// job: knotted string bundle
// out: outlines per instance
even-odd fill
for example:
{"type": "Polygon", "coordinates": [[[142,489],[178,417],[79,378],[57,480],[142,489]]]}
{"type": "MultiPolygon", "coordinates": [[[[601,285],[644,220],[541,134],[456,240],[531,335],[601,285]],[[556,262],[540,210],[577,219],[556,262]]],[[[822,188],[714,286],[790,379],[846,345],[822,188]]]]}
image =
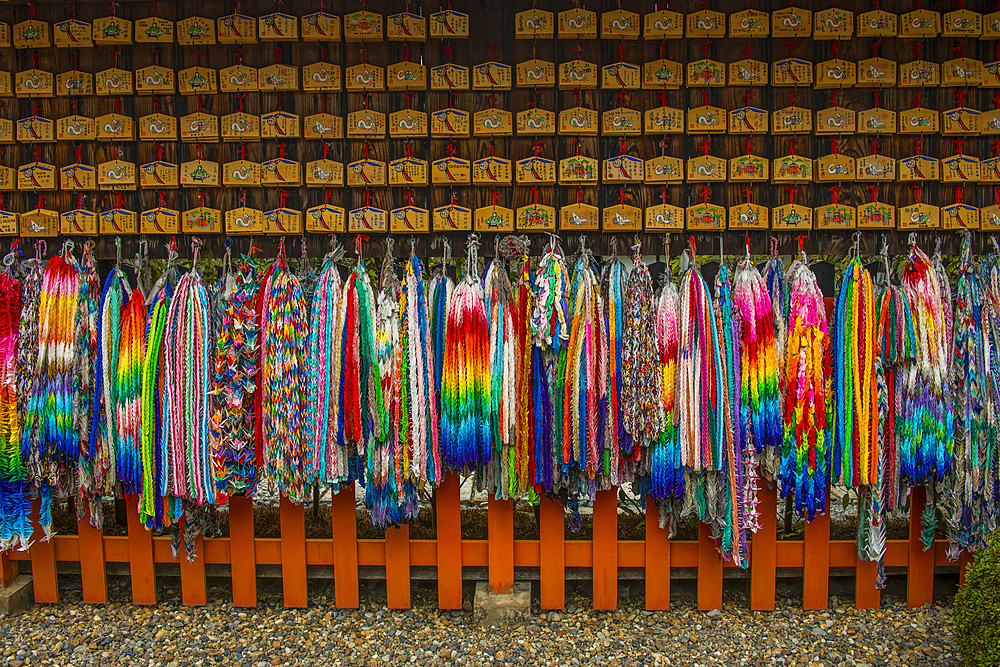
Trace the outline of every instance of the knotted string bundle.
{"type": "Polygon", "coordinates": [[[470,239],[464,276],[454,291],[448,311],[441,390],[441,449],[445,464],[451,467],[471,469],[477,465],[486,465],[491,461],[493,446],[489,415],[491,408],[491,369],[489,332],[483,290],[478,271],[478,237],[474,236],[470,239]]]}
{"type": "Polygon", "coordinates": [[[252,495],[257,486],[257,468],[254,447],[254,400],[257,390],[255,379],[259,357],[259,324],[255,305],[259,289],[259,269],[251,257],[243,257],[235,274],[230,271],[230,251],[227,247],[220,284],[219,327],[214,351],[212,416],[209,432],[213,481],[217,502],[224,503],[230,496],[243,494],[252,495]]]}
{"type": "Polygon", "coordinates": [[[408,426],[404,431],[404,438],[412,452],[413,477],[434,487],[442,481],[443,475],[439,436],[437,391],[438,385],[434,384],[435,360],[432,347],[427,294],[423,277],[424,266],[412,250],[405,268],[402,298],[405,303],[402,313],[404,367],[408,378],[404,408],[407,415],[408,426]]]}
{"type": "Polygon", "coordinates": [[[311,452],[304,433],[306,410],[306,343],[308,328],[306,300],[297,276],[289,270],[283,240],[278,257],[263,289],[262,295],[265,315],[261,320],[260,341],[260,378],[261,424],[264,440],[262,468],[261,473],[268,483],[295,503],[303,503],[309,495],[308,481],[312,467],[311,452]]]}
{"type": "Polygon", "coordinates": [[[825,513],[830,469],[831,441],[831,421],[833,404],[832,375],[830,364],[830,343],[825,303],[815,275],[802,258],[790,264],[787,276],[790,294],[784,375],[784,435],[780,477],[783,498],[793,497],[796,512],[811,521],[816,515],[825,513]]]}
{"type": "Polygon", "coordinates": [[[582,237],[580,254],[575,262],[570,292],[570,333],[567,350],[565,390],[563,408],[563,431],[562,454],[564,473],[572,466],[586,472],[588,480],[594,480],[602,470],[602,455],[598,433],[600,421],[598,407],[606,389],[599,377],[599,359],[603,354],[605,344],[600,325],[603,306],[593,254],[585,248],[585,237],[582,237]]]}
{"type": "Polygon", "coordinates": [[[65,492],[68,484],[67,474],[75,474],[82,447],[77,428],[77,414],[73,406],[77,402],[76,353],[80,287],[79,264],[72,254],[73,242],[67,241],[60,252],[47,263],[41,286],[38,311],[38,345],[31,393],[25,412],[25,421],[22,433],[22,452],[26,452],[29,475],[40,496],[39,523],[48,539],[51,535],[51,507],[52,493],[60,488],[65,492]]]}
{"type": "Polygon", "coordinates": [[[877,484],[879,455],[878,426],[878,396],[875,373],[876,363],[876,329],[875,296],[872,278],[856,254],[845,271],[836,302],[834,346],[834,385],[837,402],[832,470],[833,478],[848,486],[859,486],[877,484]]]}
{"type": "Polygon", "coordinates": [[[77,304],[76,345],[74,364],[75,385],[74,416],[74,426],[79,438],[79,455],[76,468],[76,487],[79,501],[76,506],[78,522],[84,518],[88,508],[91,526],[99,530],[103,525],[103,508],[102,497],[114,491],[113,448],[112,443],[98,442],[92,438],[95,410],[95,385],[101,293],[101,289],[95,261],[91,252],[92,241],[84,244],[80,265],[79,282],[80,292],[77,304]]]}
{"type": "Polygon", "coordinates": [[[904,499],[901,472],[905,472],[905,461],[913,459],[915,428],[918,428],[914,390],[916,343],[913,318],[908,297],[902,289],[891,284],[888,258],[883,249],[885,264],[885,281],[877,297],[876,310],[878,315],[877,338],[877,352],[880,357],[885,380],[884,410],[879,409],[883,422],[883,437],[882,446],[885,456],[882,485],[884,490],[883,505],[888,512],[902,507],[904,499]]]}
{"type": "Polygon", "coordinates": [[[5,267],[0,276],[0,550],[15,549],[26,549],[29,545],[32,529],[29,519],[30,503],[27,472],[22,455],[20,433],[20,414],[18,408],[18,333],[21,319],[23,290],[13,273],[14,251],[4,261],[5,267]]]}
{"type": "Polygon", "coordinates": [[[738,263],[732,293],[734,305],[739,309],[742,321],[742,338],[739,347],[741,357],[740,400],[743,412],[741,419],[747,426],[747,439],[761,456],[766,478],[772,481],[780,468],[778,462],[783,434],[778,379],[778,359],[774,317],[774,302],[764,279],[748,255],[738,263]]]}
{"type": "Polygon", "coordinates": [[[903,270],[902,287],[911,305],[916,345],[916,359],[912,399],[914,405],[912,426],[913,432],[912,448],[908,447],[902,451],[902,479],[911,484],[927,483],[942,479],[950,470],[954,447],[954,412],[948,385],[948,360],[952,352],[946,320],[945,295],[940,285],[938,273],[931,260],[911,239],[909,255],[903,270]]]}
{"type": "Polygon", "coordinates": [[[512,498],[518,491],[516,439],[516,425],[520,416],[517,411],[517,368],[522,340],[518,339],[515,323],[516,315],[513,288],[503,262],[499,257],[495,257],[488,267],[484,282],[485,310],[489,327],[490,397],[490,413],[491,439],[494,450],[494,456],[487,470],[485,485],[486,490],[499,498],[512,498]]]}
{"type": "Polygon", "coordinates": [[[338,443],[337,432],[340,410],[339,398],[341,351],[344,332],[342,317],[343,286],[338,263],[343,254],[343,248],[339,246],[326,255],[312,298],[308,350],[308,420],[307,429],[316,479],[321,483],[338,485],[349,480],[349,452],[338,443]]]}
{"type": "Polygon", "coordinates": [[[649,271],[640,254],[641,246],[637,243],[633,248],[633,267],[627,279],[624,295],[625,328],[622,332],[624,340],[623,351],[622,408],[625,429],[632,437],[628,440],[633,449],[623,451],[623,457],[633,465],[637,463],[652,441],[658,437],[664,426],[660,369],[657,360],[656,310],[652,281],[649,271]]]}

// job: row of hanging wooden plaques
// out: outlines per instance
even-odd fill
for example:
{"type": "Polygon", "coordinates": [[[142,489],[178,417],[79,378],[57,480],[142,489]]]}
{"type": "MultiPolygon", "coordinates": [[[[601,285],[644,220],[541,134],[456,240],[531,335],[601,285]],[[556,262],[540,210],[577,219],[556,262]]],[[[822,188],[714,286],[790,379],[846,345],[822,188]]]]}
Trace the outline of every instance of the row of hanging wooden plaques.
{"type": "MultiPolygon", "coordinates": [[[[964,56],[940,64],[918,59],[901,65],[880,56],[855,62],[835,58],[815,64],[799,58],[784,58],[769,65],[761,61],[746,59],[727,64],[706,58],[685,64],[664,58],[639,65],[618,60],[602,67],[580,59],[556,64],[536,58],[514,66],[492,61],[472,67],[471,86],[474,90],[503,91],[513,86],[536,88],[631,90],[662,90],[732,86],[833,89],[901,87],[906,88],[957,87],[1000,88],[1000,62],[987,63],[964,56]]],[[[347,67],[345,76],[340,65],[322,61],[303,66],[301,73],[296,65],[279,63],[258,69],[240,64],[220,69],[196,66],[177,71],[155,64],[132,71],[112,67],[94,74],[76,69],[55,74],[35,67],[13,74],[0,71],[0,97],[16,96],[21,98],[148,95],[204,95],[252,92],[294,92],[300,90],[311,93],[346,92],[420,91],[428,89],[427,66],[406,60],[384,67],[366,62],[347,67]]],[[[449,62],[429,69],[431,91],[458,91],[470,88],[470,70],[465,66],[449,62]]]]}
{"type": "MultiPolygon", "coordinates": [[[[469,15],[448,9],[431,14],[429,22],[424,16],[408,12],[387,16],[366,9],[341,16],[321,11],[299,17],[277,12],[256,18],[236,12],[214,20],[197,16],[175,22],[154,16],[134,21],[111,15],[95,19],[92,23],[69,18],[54,25],[35,19],[0,27],[0,46],[13,44],[17,48],[69,47],[73,48],[138,43],[179,43],[185,45],[248,43],[260,41],[339,41],[343,37],[347,41],[423,41],[427,39],[460,39],[469,37],[469,15]]],[[[797,7],[787,7],[771,13],[749,9],[726,16],[721,12],[705,9],[686,15],[665,9],[643,15],[620,9],[601,13],[573,7],[555,14],[541,9],[528,9],[515,15],[515,37],[521,39],[572,39],[651,40],[726,37],[739,38],[784,37],[811,37],[820,40],[842,40],[854,37],[855,17],[851,11],[834,7],[815,12],[797,7]]],[[[901,15],[878,9],[857,15],[856,26],[858,37],[881,37],[926,38],[939,37],[1000,39],[1000,11],[984,15],[963,8],[943,14],[923,8],[901,15]]]]}
{"type": "Polygon", "coordinates": [[[281,206],[267,212],[244,205],[224,212],[204,205],[182,212],[165,207],[162,197],[157,207],[138,214],[118,205],[98,213],[81,208],[61,213],[40,206],[20,214],[0,210],[0,235],[19,235],[29,237],[52,237],[62,235],[101,235],[205,233],[294,235],[304,233],[389,233],[411,234],[466,231],[497,232],[528,231],[622,231],[677,232],[684,230],[721,231],[728,229],[796,231],[813,229],[848,230],[858,229],[953,230],[964,228],[1000,232],[1000,205],[980,209],[962,202],[940,207],[919,203],[900,208],[881,202],[869,202],[856,207],[839,203],[812,208],[792,203],[770,209],[747,201],[727,208],[706,202],[684,208],[663,204],[641,209],[624,203],[599,209],[582,203],[556,208],[534,203],[514,210],[496,204],[472,210],[455,203],[429,210],[411,204],[389,211],[368,205],[351,211],[326,203],[301,211],[281,206]]]}

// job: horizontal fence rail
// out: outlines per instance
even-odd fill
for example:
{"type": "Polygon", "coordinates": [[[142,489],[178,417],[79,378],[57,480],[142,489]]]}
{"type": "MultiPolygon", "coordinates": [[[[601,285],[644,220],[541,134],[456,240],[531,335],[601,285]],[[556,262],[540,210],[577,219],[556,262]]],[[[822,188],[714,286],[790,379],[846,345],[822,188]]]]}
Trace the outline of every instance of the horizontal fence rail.
{"type": "MultiPolygon", "coordinates": [[[[29,551],[5,553],[1,558],[5,585],[16,575],[18,561],[30,561],[36,603],[59,603],[57,562],[79,562],[84,603],[107,603],[106,563],[128,563],[134,604],[156,605],[155,568],[158,563],[179,563],[183,605],[206,605],[206,563],[231,565],[233,605],[244,607],[257,606],[256,565],[281,565],[285,607],[304,607],[308,604],[306,566],[332,567],[336,606],[355,609],[359,604],[359,567],[384,567],[389,608],[410,608],[410,567],[433,567],[437,569],[438,603],[441,609],[462,609],[462,567],[488,568],[490,588],[503,592],[515,582],[515,568],[537,567],[542,609],[564,608],[566,568],[592,568],[594,609],[608,610],[617,608],[618,568],[644,568],[646,609],[669,610],[672,568],[697,568],[698,609],[722,608],[723,570],[734,566],[720,558],[708,526],[701,523],[698,541],[671,540],[658,525],[655,505],[648,501],[644,540],[618,540],[616,490],[598,492],[593,506],[593,540],[564,540],[564,509],[557,500],[543,498],[539,506],[540,540],[514,540],[512,500],[488,500],[488,540],[461,539],[459,479],[450,473],[436,493],[436,539],[410,540],[407,525],[386,530],[385,539],[358,539],[354,486],[346,486],[332,497],[332,539],[306,539],[304,508],[282,498],[280,508],[281,538],[254,538],[252,500],[232,497],[229,508],[230,538],[198,538],[196,559],[189,563],[182,548],[178,557],[172,557],[170,536],[153,536],[140,523],[134,496],[127,499],[128,536],[106,536],[81,520],[78,535],[57,535],[46,543],[37,527],[29,551]]],[[[831,568],[856,568],[856,607],[871,608],[880,605],[880,592],[875,588],[876,564],[859,560],[855,541],[830,540],[830,516],[821,516],[806,525],[803,540],[776,540],[776,492],[761,489],[761,528],[750,540],[750,607],[754,610],[774,610],[777,568],[802,568],[804,608],[826,609],[831,568]]],[[[907,605],[916,608],[932,601],[935,568],[948,566],[945,541],[936,541],[930,551],[922,550],[920,519],[926,497],[923,486],[912,491],[909,540],[888,540],[884,563],[886,567],[907,567],[907,605]]],[[[967,558],[961,561],[963,578],[967,558]]]]}

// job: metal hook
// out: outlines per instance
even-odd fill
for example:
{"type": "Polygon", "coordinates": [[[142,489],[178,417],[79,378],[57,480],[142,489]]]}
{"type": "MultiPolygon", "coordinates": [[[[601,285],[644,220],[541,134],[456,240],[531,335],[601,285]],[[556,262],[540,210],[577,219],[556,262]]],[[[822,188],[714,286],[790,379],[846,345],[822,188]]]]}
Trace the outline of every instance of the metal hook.
{"type": "Polygon", "coordinates": [[[856,231],[853,235],[853,246],[854,254],[857,259],[860,259],[860,244],[862,235],[860,231],[856,231]]]}
{"type": "Polygon", "coordinates": [[[121,262],[121,237],[116,235],[115,240],[116,257],[115,268],[116,270],[120,268],[121,262]]]}

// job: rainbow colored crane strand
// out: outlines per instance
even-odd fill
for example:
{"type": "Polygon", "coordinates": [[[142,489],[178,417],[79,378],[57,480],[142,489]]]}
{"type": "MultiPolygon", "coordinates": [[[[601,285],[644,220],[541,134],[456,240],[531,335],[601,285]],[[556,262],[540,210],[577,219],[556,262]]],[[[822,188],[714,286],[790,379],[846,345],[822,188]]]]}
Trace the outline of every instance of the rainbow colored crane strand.
{"type": "Polygon", "coordinates": [[[913,457],[915,423],[913,385],[915,372],[914,363],[916,352],[913,319],[908,298],[902,289],[887,283],[880,291],[877,299],[876,310],[878,314],[877,351],[880,356],[885,382],[885,396],[881,398],[886,410],[879,410],[883,420],[883,448],[886,462],[883,472],[883,503],[886,510],[895,510],[903,505],[903,487],[900,475],[905,469],[905,459],[913,457]]]}
{"type": "Polygon", "coordinates": [[[22,311],[22,288],[13,275],[8,265],[0,275],[0,550],[27,548],[31,537],[29,485],[21,448],[17,374],[18,364],[18,334],[22,311]]]}
{"type": "Polygon", "coordinates": [[[664,426],[664,418],[661,393],[662,389],[657,357],[656,312],[652,281],[649,271],[640,254],[640,244],[633,246],[633,267],[629,274],[625,287],[624,298],[625,327],[622,333],[624,340],[623,350],[622,407],[625,429],[631,436],[632,450],[624,452],[626,458],[632,465],[637,465],[650,444],[658,437],[664,426]]]}
{"type": "Polygon", "coordinates": [[[585,250],[579,255],[574,268],[570,293],[570,333],[567,350],[565,390],[563,410],[563,431],[562,456],[564,473],[571,465],[586,473],[589,479],[595,479],[603,465],[599,436],[599,405],[606,392],[606,386],[599,379],[599,358],[606,353],[605,342],[600,329],[602,299],[592,254],[585,250]]]}
{"type": "Polygon", "coordinates": [[[26,451],[29,475],[40,496],[39,522],[47,539],[51,537],[51,492],[66,483],[67,474],[75,474],[81,446],[73,405],[76,397],[75,374],[79,296],[80,292],[79,266],[72,254],[72,242],[67,241],[61,252],[48,262],[41,285],[38,316],[38,345],[31,395],[27,406],[22,434],[22,453],[26,451]]]}
{"type": "Polygon", "coordinates": [[[747,426],[747,439],[761,456],[766,478],[771,481],[778,473],[783,430],[780,403],[777,344],[774,319],[774,303],[765,281],[748,256],[739,262],[732,291],[733,303],[740,310],[742,322],[740,400],[743,412],[741,419],[747,426]]]}
{"type": "Polygon", "coordinates": [[[832,470],[833,478],[848,486],[877,485],[879,456],[878,424],[879,414],[875,372],[876,360],[876,322],[874,286],[871,275],[862,265],[859,257],[855,256],[845,271],[836,302],[834,346],[834,386],[837,399],[832,470]]]}
{"type": "Polygon", "coordinates": [[[208,294],[198,266],[199,243],[195,243],[192,269],[179,280],[171,298],[163,332],[163,350],[164,364],[160,450],[162,464],[161,495],[172,498],[170,518],[178,521],[182,512],[180,500],[186,500],[198,506],[215,500],[215,490],[211,464],[208,431],[210,412],[209,398],[212,387],[212,328],[208,294]]]}
{"type": "Polygon", "coordinates": [[[132,294],[121,317],[117,362],[113,378],[116,388],[116,410],[115,417],[117,440],[115,451],[115,471],[125,494],[142,494],[142,389],[146,339],[146,308],[142,292],[137,287],[132,294]]]}
{"type": "Polygon", "coordinates": [[[495,497],[505,499],[513,497],[518,491],[517,472],[516,431],[517,421],[521,416],[517,411],[517,366],[522,341],[518,338],[515,326],[516,310],[512,285],[502,261],[497,257],[489,264],[484,281],[484,302],[489,328],[489,357],[491,369],[490,408],[491,440],[496,454],[487,469],[487,488],[495,497]]]}
{"type": "Polygon", "coordinates": [[[212,470],[216,502],[225,503],[230,496],[243,494],[250,495],[256,490],[257,472],[254,444],[254,400],[257,390],[254,378],[258,364],[259,352],[259,325],[255,304],[259,288],[259,269],[251,258],[244,257],[235,276],[227,273],[220,288],[221,298],[218,333],[214,353],[212,417],[209,430],[212,470]]]}
{"type": "Polygon", "coordinates": [[[661,388],[660,392],[664,417],[663,429],[658,438],[652,442],[650,454],[651,495],[656,499],[672,499],[679,502],[684,496],[684,485],[682,452],[679,439],[679,417],[677,396],[679,337],[680,326],[679,317],[680,297],[678,287],[672,280],[668,280],[662,289],[657,302],[657,312],[656,329],[661,388]]]}
{"type": "Polygon", "coordinates": [[[492,433],[489,420],[491,402],[490,361],[490,343],[483,289],[478,276],[477,240],[473,238],[470,242],[464,277],[454,290],[448,312],[441,390],[441,448],[445,465],[460,469],[489,464],[493,451],[492,433]]]}
{"type": "Polygon", "coordinates": [[[80,266],[76,332],[77,337],[74,363],[75,373],[74,426],[79,438],[79,455],[76,468],[77,512],[77,520],[82,520],[89,509],[89,518],[91,526],[98,530],[103,527],[103,509],[102,496],[113,493],[115,484],[113,464],[113,445],[109,443],[98,443],[91,438],[95,411],[95,377],[96,373],[101,289],[95,261],[88,242],[84,245],[80,266]]]}
{"type": "Polygon", "coordinates": [[[124,273],[116,265],[106,277],[101,297],[98,323],[94,406],[88,457],[96,457],[98,449],[106,449],[109,453],[110,475],[113,480],[117,478],[118,448],[117,422],[118,400],[117,374],[120,350],[122,319],[130,293],[124,273]]]}
{"type": "Polygon", "coordinates": [[[954,412],[948,385],[948,359],[952,352],[947,333],[945,299],[936,268],[924,252],[913,241],[903,270],[902,287],[908,298],[912,309],[916,345],[916,373],[912,399],[914,403],[912,448],[903,450],[902,467],[902,479],[912,484],[926,483],[942,479],[950,470],[954,447],[954,412]]]}
{"type": "Polygon", "coordinates": [[[825,513],[830,469],[831,419],[833,406],[832,375],[830,365],[830,343],[825,303],[815,275],[803,261],[796,260],[790,266],[787,273],[790,295],[784,375],[784,434],[780,475],[782,498],[793,496],[795,512],[811,521],[816,515],[825,513]]]}
{"type": "Polygon", "coordinates": [[[264,287],[262,295],[266,316],[261,320],[260,339],[260,387],[261,421],[264,443],[262,476],[275,488],[296,504],[307,500],[310,491],[308,480],[312,468],[311,453],[304,434],[304,418],[306,414],[306,342],[308,327],[306,301],[299,279],[289,270],[283,247],[264,287]]]}
{"type": "Polygon", "coordinates": [[[348,481],[348,453],[337,442],[337,428],[339,411],[338,390],[340,381],[341,345],[343,339],[342,306],[343,285],[337,263],[343,253],[341,249],[327,254],[313,294],[308,344],[309,358],[308,398],[307,402],[309,443],[312,451],[315,478],[323,484],[337,484],[348,481]]]}

